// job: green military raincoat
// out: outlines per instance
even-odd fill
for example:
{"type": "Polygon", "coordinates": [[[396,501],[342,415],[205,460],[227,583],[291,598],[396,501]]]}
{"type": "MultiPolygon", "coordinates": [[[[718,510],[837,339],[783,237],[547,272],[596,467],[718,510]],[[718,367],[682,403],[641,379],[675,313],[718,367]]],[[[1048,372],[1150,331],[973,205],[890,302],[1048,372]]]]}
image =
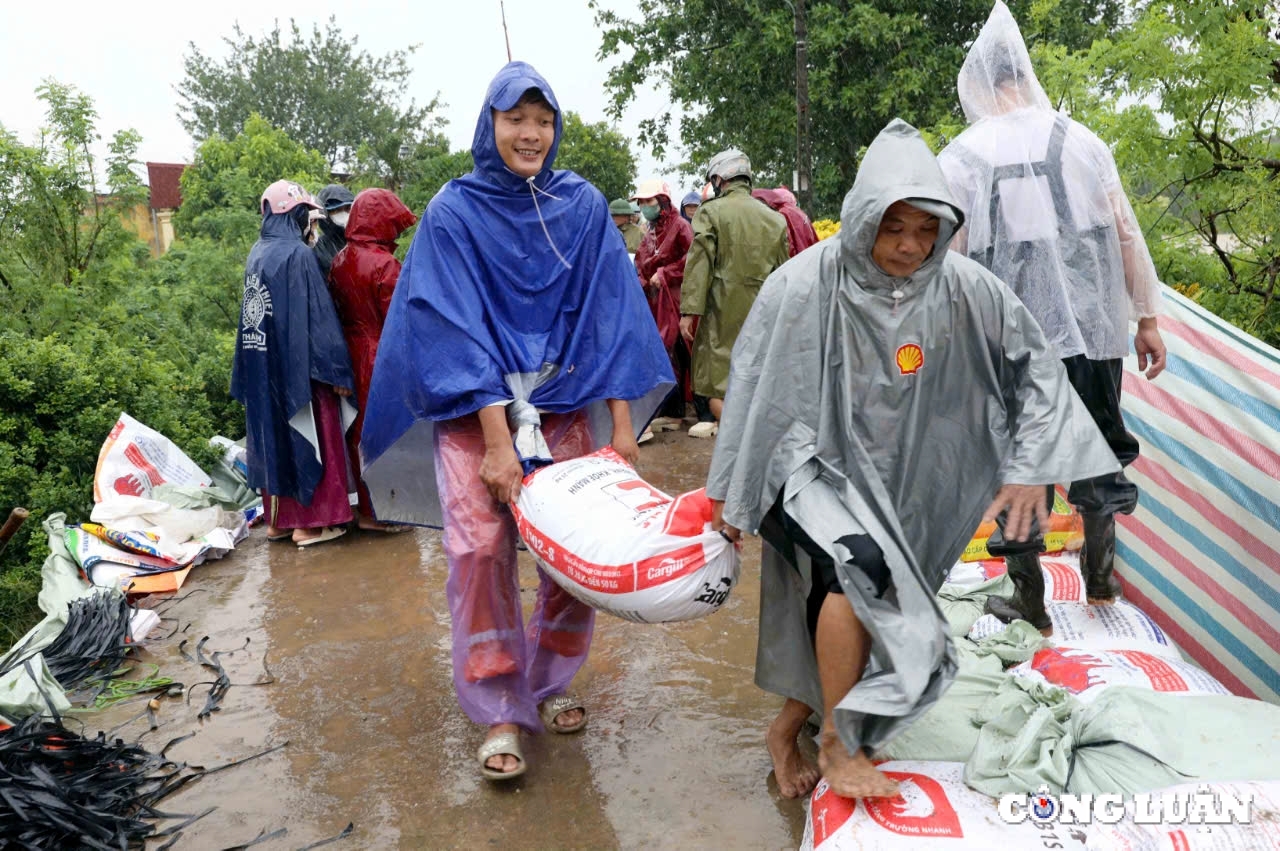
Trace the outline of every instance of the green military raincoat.
{"type": "Polygon", "coordinates": [[[731,351],[765,278],[789,259],[786,221],[782,216],[752,197],[749,185],[738,180],[727,185],[719,197],[701,207],[693,219],[694,239],[687,256],[681,303],[681,314],[702,316],[692,349],[694,392],[710,398],[724,399],[727,390],[731,351]]]}
{"type": "Polygon", "coordinates": [[[645,231],[639,226],[631,222],[619,227],[625,242],[628,253],[634,255],[637,251],[645,235],[645,231]]]}

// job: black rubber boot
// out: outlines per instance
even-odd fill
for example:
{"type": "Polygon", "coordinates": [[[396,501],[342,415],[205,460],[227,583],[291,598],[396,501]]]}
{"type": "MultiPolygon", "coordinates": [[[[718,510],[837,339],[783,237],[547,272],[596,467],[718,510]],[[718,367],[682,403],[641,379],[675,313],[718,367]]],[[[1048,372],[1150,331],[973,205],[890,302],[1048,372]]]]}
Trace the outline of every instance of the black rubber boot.
{"type": "Polygon", "coordinates": [[[1085,579],[1087,600],[1091,604],[1110,604],[1120,595],[1120,585],[1113,575],[1116,537],[1114,514],[1082,514],[1084,529],[1084,545],[1080,554],[1081,571],[1085,579]]]}
{"type": "Polygon", "coordinates": [[[996,596],[989,597],[986,603],[985,612],[993,615],[1005,623],[1018,619],[1027,621],[1047,636],[1052,633],[1052,622],[1047,613],[1044,605],[1045,587],[1044,578],[1037,553],[1023,553],[1005,556],[1006,567],[1015,589],[1013,596],[1008,598],[996,596]]]}

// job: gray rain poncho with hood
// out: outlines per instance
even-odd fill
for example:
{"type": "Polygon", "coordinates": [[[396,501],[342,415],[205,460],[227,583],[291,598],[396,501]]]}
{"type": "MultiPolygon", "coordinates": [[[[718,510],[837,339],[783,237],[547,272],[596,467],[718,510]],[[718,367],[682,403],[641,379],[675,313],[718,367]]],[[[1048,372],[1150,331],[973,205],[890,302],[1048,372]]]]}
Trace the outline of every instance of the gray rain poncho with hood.
{"type": "Polygon", "coordinates": [[[968,224],[953,247],[982,264],[1009,285],[1034,315],[1061,359],[1083,354],[1092,361],[1122,358],[1128,354],[1128,320],[1155,316],[1161,311],[1158,280],[1139,225],[1121,185],[1114,159],[1105,144],[1086,128],[1053,109],[1036,77],[1018,26],[1005,4],[998,1],[970,51],[958,77],[958,95],[970,127],[937,157],[968,224]]]}
{"type": "MultiPolygon", "coordinates": [[[[1120,469],[1031,315],[998,279],[977,264],[946,249],[961,221],[934,157],[915,128],[896,119],[872,143],[843,206],[841,234],[795,257],[767,279],[734,349],[730,382],[706,493],[724,503],[725,522],[753,532],[779,496],[787,514],[833,559],[844,593],[873,640],[867,673],[835,710],[836,731],[849,749],[881,746],[932,704],[951,682],[957,666],[934,595],[1001,483],[1036,485],[1086,478],[1120,469]],[[933,213],[943,221],[934,251],[910,278],[888,277],[872,260],[872,248],[885,209],[900,199],[933,213]],[[880,598],[865,573],[849,568],[850,553],[841,538],[868,534],[882,550],[892,583],[880,598]]],[[[798,572],[767,544],[764,549],[757,685],[817,708],[823,705],[805,605],[811,579],[802,553],[798,572]]]]}

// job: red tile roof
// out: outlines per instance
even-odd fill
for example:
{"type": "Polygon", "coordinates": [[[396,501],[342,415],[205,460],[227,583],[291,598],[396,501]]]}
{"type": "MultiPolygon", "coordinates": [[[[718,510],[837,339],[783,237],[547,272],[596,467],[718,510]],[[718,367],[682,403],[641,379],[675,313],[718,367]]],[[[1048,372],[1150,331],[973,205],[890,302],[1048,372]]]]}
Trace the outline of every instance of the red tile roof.
{"type": "Polygon", "coordinates": [[[150,205],[152,209],[175,209],[181,206],[180,178],[187,165],[179,163],[162,163],[146,162],[150,192],[150,205]]]}

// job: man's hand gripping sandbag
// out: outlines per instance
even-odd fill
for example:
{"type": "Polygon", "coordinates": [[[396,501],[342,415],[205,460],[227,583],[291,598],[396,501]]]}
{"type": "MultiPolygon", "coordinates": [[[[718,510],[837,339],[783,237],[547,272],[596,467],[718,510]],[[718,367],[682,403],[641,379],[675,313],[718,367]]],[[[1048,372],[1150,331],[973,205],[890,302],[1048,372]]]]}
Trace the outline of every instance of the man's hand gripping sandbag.
{"type": "Polygon", "coordinates": [[[646,483],[612,448],[605,448],[583,457],[543,467],[526,476],[517,501],[511,505],[521,536],[549,577],[576,598],[590,606],[634,622],[658,623],[693,619],[715,612],[726,600],[740,573],[739,548],[711,528],[712,505],[702,489],[673,498],[646,483]]]}

